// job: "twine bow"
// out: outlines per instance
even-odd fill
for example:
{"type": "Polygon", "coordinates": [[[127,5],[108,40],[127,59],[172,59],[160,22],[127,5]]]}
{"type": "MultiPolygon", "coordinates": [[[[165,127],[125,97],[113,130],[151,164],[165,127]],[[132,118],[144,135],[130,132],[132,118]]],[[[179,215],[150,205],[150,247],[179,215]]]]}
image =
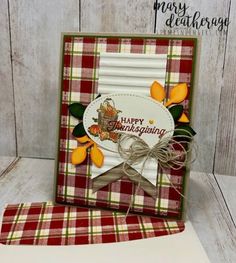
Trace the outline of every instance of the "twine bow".
{"type": "Polygon", "coordinates": [[[155,145],[151,149],[149,146],[143,139],[134,135],[128,134],[123,134],[118,142],[118,151],[121,157],[125,160],[125,164],[132,165],[138,164],[143,161],[143,169],[146,161],[150,158],[155,159],[160,167],[163,168],[178,170],[191,163],[195,160],[189,158],[189,154],[193,149],[196,150],[195,145],[193,142],[191,133],[185,130],[179,129],[175,129],[175,132],[180,131],[185,133],[185,134],[170,136],[166,136],[167,134],[173,132],[171,131],[166,132],[155,145]],[[125,149],[125,144],[127,144],[131,139],[132,141],[129,147],[125,149]]]}
{"type": "MultiPolygon", "coordinates": [[[[186,130],[179,129],[175,129],[175,132],[183,132],[179,135],[167,136],[174,131],[167,131],[154,146],[150,147],[144,140],[137,136],[130,134],[122,133],[118,142],[118,151],[120,155],[124,160],[123,163],[103,174],[93,179],[93,192],[97,191],[103,187],[113,182],[118,180],[125,175],[138,186],[134,195],[135,196],[140,187],[147,193],[155,199],[157,196],[157,190],[155,186],[143,176],[143,171],[145,167],[147,160],[151,158],[155,160],[160,168],[178,170],[193,162],[196,158],[196,152],[197,154],[196,146],[193,142],[191,133],[186,130]],[[132,165],[143,163],[139,172],[132,168],[132,165]],[[194,151],[195,157],[191,159],[190,153],[194,151]]],[[[173,186],[177,192],[179,191],[173,186]]]]}

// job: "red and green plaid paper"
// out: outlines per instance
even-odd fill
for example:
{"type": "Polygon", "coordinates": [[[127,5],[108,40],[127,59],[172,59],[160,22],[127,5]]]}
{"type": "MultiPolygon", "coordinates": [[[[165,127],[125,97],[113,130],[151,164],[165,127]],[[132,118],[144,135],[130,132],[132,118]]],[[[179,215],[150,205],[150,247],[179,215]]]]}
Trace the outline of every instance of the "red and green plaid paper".
{"type": "MultiPolygon", "coordinates": [[[[127,211],[136,186],[125,177],[103,188],[94,194],[92,191],[92,182],[90,177],[91,163],[89,155],[83,164],[74,167],[71,163],[71,153],[73,149],[77,147],[77,141],[73,137],[70,130],[74,127],[73,122],[68,110],[68,105],[74,102],[80,102],[86,106],[96,97],[99,77],[98,73],[100,58],[100,52],[118,52],[157,54],[167,54],[167,62],[165,88],[168,94],[170,89],[176,84],[184,82],[188,84],[189,90],[189,97],[182,103],[187,114],[190,114],[190,100],[193,88],[193,76],[195,57],[196,43],[196,39],[192,38],[176,38],[152,36],[123,36],[98,36],[82,34],[76,35],[65,35],[63,40],[62,61],[61,100],[58,157],[58,165],[56,173],[57,178],[56,187],[56,202],[62,204],[76,205],[80,206],[95,207],[120,211],[127,211]]],[[[132,205],[130,212],[132,212],[161,217],[179,219],[183,217],[183,199],[179,193],[185,194],[185,184],[187,178],[185,168],[177,171],[171,170],[166,170],[160,171],[157,181],[158,196],[156,201],[141,189],[139,189],[132,205]]]]}
{"type": "Polygon", "coordinates": [[[46,203],[39,203],[8,205],[5,210],[3,217],[0,239],[0,243],[7,245],[73,245],[92,244],[118,242],[155,237],[166,235],[170,235],[184,231],[184,223],[180,221],[167,220],[129,214],[126,219],[124,214],[117,212],[72,207],[57,205],[48,202],[46,203]]]}

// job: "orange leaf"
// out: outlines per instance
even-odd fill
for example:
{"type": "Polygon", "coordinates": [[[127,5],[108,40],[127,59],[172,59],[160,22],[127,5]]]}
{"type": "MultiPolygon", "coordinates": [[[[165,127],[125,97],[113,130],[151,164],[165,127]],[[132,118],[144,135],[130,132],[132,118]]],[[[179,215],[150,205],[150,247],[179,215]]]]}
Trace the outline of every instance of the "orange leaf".
{"type": "Polygon", "coordinates": [[[181,117],[178,119],[178,122],[185,123],[189,123],[190,121],[186,115],[185,113],[182,113],[181,117]]]}
{"type": "Polygon", "coordinates": [[[76,138],[76,140],[80,143],[84,143],[92,141],[91,140],[86,134],[85,136],[76,138]]]}
{"type": "Polygon", "coordinates": [[[101,150],[98,148],[96,144],[94,144],[91,149],[90,154],[92,162],[99,168],[102,167],[104,160],[104,156],[101,150]]]}
{"type": "Polygon", "coordinates": [[[81,146],[73,150],[71,158],[71,161],[73,165],[77,165],[80,164],[85,161],[87,154],[87,146],[81,146]]]}
{"type": "Polygon", "coordinates": [[[165,99],[166,95],[166,93],[163,86],[158,82],[156,81],[154,81],[151,86],[150,89],[150,94],[152,98],[160,102],[161,102],[165,99]]]}
{"type": "Polygon", "coordinates": [[[175,86],[171,89],[169,99],[166,103],[165,106],[167,107],[174,103],[179,103],[186,99],[188,92],[188,88],[186,83],[182,83],[175,86]]]}

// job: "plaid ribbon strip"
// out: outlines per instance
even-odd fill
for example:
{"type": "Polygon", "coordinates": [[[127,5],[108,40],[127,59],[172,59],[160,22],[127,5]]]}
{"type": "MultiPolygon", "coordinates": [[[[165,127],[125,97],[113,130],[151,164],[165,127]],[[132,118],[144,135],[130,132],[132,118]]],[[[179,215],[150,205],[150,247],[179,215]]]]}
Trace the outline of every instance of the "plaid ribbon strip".
{"type": "MultiPolygon", "coordinates": [[[[189,96],[183,103],[185,113],[189,114],[190,103],[190,99],[193,87],[193,67],[195,56],[196,43],[195,39],[175,39],[155,37],[121,37],[68,35],[64,36],[62,82],[61,99],[60,128],[58,158],[56,194],[56,202],[63,204],[69,204],[83,206],[89,206],[122,211],[127,211],[131,199],[136,187],[128,178],[124,177],[117,181],[93,193],[90,175],[91,171],[91,163],[89,155],[82,165],[75,166],[71,164],[71,151],[78,146],[78,142],[72,137],[70,130],[79,122],[69,114],[68,105],[74,102],[80,102],[87,105],[96,97],[99,74],[99,70],[100,52],[117,52],[153,54],[167,54],[167,71],[165,83],[165,88],[168,94],[170,89],[176,84],[183,82],[187,82],[189,89],[189,96]]],[[[158,196],[156,201],[141,189],[137,193],[133,201],[131,212],[176,219],[181,219],[183,211],[183,200],[179,193],[172,187],[174,186],[180,193],[184,193],[186,175],[184,168],[177,171],[171,170],[162,170],[158,172],[157,183],[157,188],[158,196]]]]}
{"type": "Polygon", "coordinates": [[[126,219],[124,214],[116,212],[97,210],[91,210],[87,208],[80,208],[57,205],[53,205],[50,201],[46,203],[25,203],[13,205],[8,205],[5,210],[3,217],[0,240],[0,243],[7,245],[71,245],[94,244],[102,243],[119,242],[169,235],[182,232],[184,229],[184,225],[183,221],[179,221],[167,220],[129,214],[126,219]]]}

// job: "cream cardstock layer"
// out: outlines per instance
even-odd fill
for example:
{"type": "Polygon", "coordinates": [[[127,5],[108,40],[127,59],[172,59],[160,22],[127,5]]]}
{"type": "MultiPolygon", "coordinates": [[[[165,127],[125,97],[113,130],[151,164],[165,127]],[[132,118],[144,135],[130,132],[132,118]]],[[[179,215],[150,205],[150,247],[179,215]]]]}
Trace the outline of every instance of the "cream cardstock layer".
{"type": "MultiPolygon", "coordinates": [[[[150,147],[154,146],[158,142],[160,137],[165,135],[166,131],[171,131],[172,135],[174,131],[174,121],[169,111],[160,103],[150,98],[138,95],[130,94],[112,94],[107,96],[103,96],[90,103],[84,114],[83,121],[86,132],[91,139],[104,149],[105,161],[103,167],[98,168],[93,165],[91,174],[92,178],[107,171],[123,162],[123,160],[118,153],[117,141],[122,133],[137,135],[147,142],[150,147]],[[112,163],[108,161],[112,159],[112,163]]],[[[157,164],[154,160],[149,160],[143,175],[154,184],[152,185],[156,185],[156,178],[157,164]]],[[[134,165],[131,166],[138,171],[141,169],[141,164],[134,165]]]]}
{"type": "Polygon", "coordinates": [[[119,93],[100,97],[89,104],[84,114],[83,121],[84,126],[87,133],[97,144],[106,149],[114,152],[118,152],[116,141],[122,132],[132,134],[140,137],[147,142],[149,146],[153,146],[158,142],[160,137],[165,135],[166,131],[172,131],[172,135],[174,131],[174,121],[172,116],[168,109],[158,102],[150,98],[133,94],[119,94],[119,93]],[[100,135],[96,130],[101,130],[100,135]]]}

